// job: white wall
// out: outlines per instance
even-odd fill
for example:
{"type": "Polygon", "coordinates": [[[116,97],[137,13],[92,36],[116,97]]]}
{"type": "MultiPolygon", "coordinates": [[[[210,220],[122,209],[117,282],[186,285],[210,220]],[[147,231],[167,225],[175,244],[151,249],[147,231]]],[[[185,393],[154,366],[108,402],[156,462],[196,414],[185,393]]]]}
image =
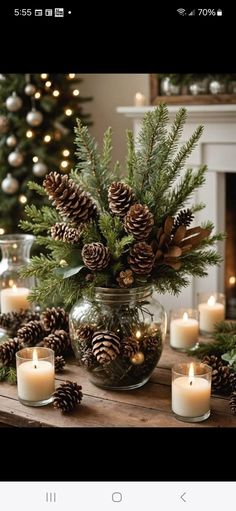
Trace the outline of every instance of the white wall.
{"type": "Polygon", "coordinates": [[[136,92],[141,92],[146,96],[148,103],[150,95],[149,90],[149,74],[79,74],[83,81],[80,85],[81,95],[89,95],[93,96],[93,101],[84,104],[84,110],[92,114],[93,126],[89,128],[91,133],[100,144],[101,143],[103,134],[107,127],[111,126],[113,130],[113,161],[119,160],[124,166],[125,162],[126,150],[125,129],[132,129],[132,120],[126,118],[122,115],[116,112],[116,106],[132,106],[134,103],[134,96],[136,92]]]}

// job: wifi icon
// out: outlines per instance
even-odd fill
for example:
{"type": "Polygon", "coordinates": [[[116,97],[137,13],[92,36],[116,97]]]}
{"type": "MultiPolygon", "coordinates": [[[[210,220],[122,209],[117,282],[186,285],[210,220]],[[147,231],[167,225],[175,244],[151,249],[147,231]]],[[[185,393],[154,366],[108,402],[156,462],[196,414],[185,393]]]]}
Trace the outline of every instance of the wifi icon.
{"type": "Polygon", "coordinates": [[[186,15],[186,10],[182,8],[178,8],[180,9],[177,9],[177,12],[181,15],[186,15]]]}

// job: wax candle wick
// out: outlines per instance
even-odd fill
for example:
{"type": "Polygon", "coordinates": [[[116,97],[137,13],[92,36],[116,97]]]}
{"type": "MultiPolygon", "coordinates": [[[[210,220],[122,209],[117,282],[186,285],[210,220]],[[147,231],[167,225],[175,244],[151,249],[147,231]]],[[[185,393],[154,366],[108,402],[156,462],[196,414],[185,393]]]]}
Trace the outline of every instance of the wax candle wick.
{"type": "Polygon", "coordinates": [[[34,368],[37,369],[37,365],[34,365],[34,368]]]}
{"type": "Polygon", "coordinates": [[[190,381],[190,385],[191,387],[193,382],[191,381],[190,381]]]}

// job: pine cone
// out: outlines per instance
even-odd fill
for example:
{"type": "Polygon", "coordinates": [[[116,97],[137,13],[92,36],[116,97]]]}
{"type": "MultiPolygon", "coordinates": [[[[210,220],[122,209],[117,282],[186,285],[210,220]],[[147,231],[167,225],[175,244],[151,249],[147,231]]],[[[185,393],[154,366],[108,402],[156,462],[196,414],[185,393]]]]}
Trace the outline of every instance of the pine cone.
{"type": "Polygon", "coordinates": [[[108,248],[106,247],[101,243],[98,242],[96,243],[85,244],[82,250],[82,258],[84,263],[90,270],[95,271],[104,269],[108,266],[110,259],[110,254],[108,248]]]}
{"type": "Polygon", "coordinates": [[[130,251],[130,255],[128,258],[128,262],[133,272],[140,275],[148,275],[152,271],[154,263],[154,255],[152,249],[152,247],[145,242],[139,242],[132,247],[130,251]]]}
{"type": "Polygon", "coordinates": [[[63,241],[71,244],[75,244],[79,243],[80,238],[82,233],[82,229],[81,229],[68,226],[67,227],[65,230],[63,238],[63,241]]]}
{"type": "Polygon", "coordinates": [[[92,201],[89,195],[84,191],[71,179],[69,179],[68,175],[62,175],[56,172],[50,172],[45,179],[43,183],[45,189],[51,200],[53,200],[53,204],[60,213],[61,215],[66,217],[73,222],[82,223],[89,221],[96,213],[96,206],[92,201]]]}
{"type": "Polygon", "coordinates": [[[229,385],[232,392],[235,391],[236,391],[236,373],[232,370],[230,375],[229,378],[229,385]]]}
{"type": "Polygon", "coordinates": [[[11,339],[0,345],[0,360],[2,364],[7,366],[10,365],[15,364],[15,358],[16,352],[23,348],[24,346],[22,341],[17,338],[13,338],[15,339],[11,339]]]}
{"type": "Polygon", "coordinates": [[[48,348],[54,350],[56,356],[61,355],[62,355],[68,350],[69,346],[69,336],[67,332],[61,329],[62,330],[56,330],[43,339],[43,345],[48,348]]]}
{"type": "Polygon", "coordinates": [[[134,279],[132,270],[126,270],[120,272],[116,280],[121,288],[127,288],[133,285],[134,279]]]}
{"type": "Polygon", "coordinates": [[[95,330],[92,326],[86,323],[83,324],[82,323],[76,331],[76,336],[78,339],[78,341],[84,344],[86,344],[86,346],[91,346],[92,338],[93,335],[95,330]]]}
{"type": "Polygon", "coordinates": [[[17,336],[25,345],[30,346],[34,346],[43,339],[43,337],[45,333],[44,328],[41,322],[39,321],[30,321],[30,322],[20,328],[17,333],[17,336]]]}
{"type": "Polygon", "coordinates": [[[64,234],[67,228],[67,223],[63,222],[57,222],[56,224],[51,227],[51,237],[56,240],[58,241],[59,240],[63,241],[64,234]]]}
{"type": "Polygon", "coordinates": [[[135,204],[131,206],[124,220],[124,225],[126,232],[133,235],[137,240],[142,241],[148,238],[151,232],[152,228],[154,224],[154,219],[152,214],[149,210],[147,206],[144,206],[140,204],[135,204]]]}
{"type": "Polygon", "coordinates": [[[92,350],[93,354],[98,362],[102,364],[108,363],[115,359],[119,355],[120,349],[120,340],[118,336],[114,332],[110,331],[102,331],[100,332],[95,332],[92,338],[92,350]]]}
{"type": "Polygon", "coordinates": [[[77,404],[81,403],[83,395],[81,391],[83,387],[74,382],[67,381],[60,385],[54,393],[54,401],[53,403],[55,408],[59,409],[63,412],[69,412],[73,410],[77,404]]]}
{"type": "Polygon", "coordinates": [[[144,339],[142,345],[142,350],[145,351],[145,354],[148,354],[153,353],[159,351],[159,350],[161,346],[161,337],[159,338],[156,336],[151,336],[144,339]]]}
{"type": "Polygon", "coordinates": [[[108,193],[109,207],[112,212],[113,213],[121,218],[125,216],[129,209],[134,198],[134,195],[132,190],[128,185],[121,182],[113,182],[108,189],[108,193]]]}
{"type": "Polygon", "coordinates": [[[236,391],[233,391],[230,398],[230,410],[233,415],[236,415],[236,391]]]}
{"type": "Polygon", "coordinates": [[[89,348],[85,350],[81,358],[81,364],[84,366],[88,369],[93,369],[96,365],[96,360],[93,354],[92,349],[89,348]]]}
{"type": "Polygon", "coordinates": [[[130,359],[136,353],[137,353],[139,346],[138,348],[138,343],[136,339],[132,337],[127,337],[125,338],[124,338],[121,344],[121,355],[122,357],[130,359]]]}
{"type": "Polygon", "coordinates": [[[68,314],[63,308],[59,307],[56,308],[54,307],[50,308],[47,308],[42,314],[42,319],[45,330],[52,332],[56,330],[62,330],[69,331],[69,327],[68,314]]]}
{"type": "Polygon", "coordinates": [[[229,394],[231,390],[232,383],[231,382],[231,368],[222,361],[223,360],[217,357],[213,355],[204,357],[203,362],[204,363],[212,367],[212,389],[217,392],[225,394],[229,394]]]}
{"type": "Polygon", "coordinates": [[[65,363],[65,358],[64,360],[63,356],[56,356],[55,359],[55,372],[57,373],[62,371],[64,367],[66,362],[65,363]]]}
{"type": "Polygon", "coordinates": [[[41,319],[39,313],[33,312],[29,310],[23,310],[19,312],[15,312],[5,313],[0,314],[0,325],[1,327],[6,329],[13,337],[16,336],[18,329],[24,324],[31,321],[37,320],[41,319]]]}
{"type": "Polygon", "coordinates": [[[175,219],[174,224],[172,230],[172,234],[174,235],[180,225],[184,225],[185,227],[189,227],[192,222],[194,218],[194,216],[189,208],[186,210],[182,210],[180,211],[175,219]]]}

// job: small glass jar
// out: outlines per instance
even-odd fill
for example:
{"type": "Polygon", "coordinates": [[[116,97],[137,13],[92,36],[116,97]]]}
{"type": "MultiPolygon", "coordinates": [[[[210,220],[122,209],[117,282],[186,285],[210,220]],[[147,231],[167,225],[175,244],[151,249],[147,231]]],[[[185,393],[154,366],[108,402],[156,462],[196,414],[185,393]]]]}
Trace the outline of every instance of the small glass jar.
{"type": "Polygon", "coordinates": [[[205,364],[204,363],[190,363],[176,364],[172,369],[172,410],[178,420],[189,422],[199,422],[207,419],[210,415],[210,406],[211,384],[212,368],[205,364]]]}
{"type": "Polygon", "coordinates": [[[211,336],[215,329],[215,325],[225,319],[225,294],[216,292],[210,292],[208,293],[198,293],[198,299],[199,321],[200,331],[201,335],[206,336],[211,336]]]}
{"type": "Polygon", "coordinates": [[[0,263],[0,267],[1,313],[16,312],[29,309],[32,307],[31,303],[27,300],[30,290],[34,287],[35,283],[34,277],[23,278],[20,274],[22,268],[30,262],[30,250],[35,238],[33,235],[16,234],[0,236],[0,245],[2,253],[2,259],[0,263]]]}
{"type": "Polygon", "coordinates": [[[195,348],[198,342],[199,328],[199,314],[198,310],[194,309],[185,309],[175,309],[170,312],[170,346],[175,349],[179,351],[186,351],[195,348]]]}
{"type": "Polygon", "coordinates": [[[96,288],[93,300],[82,299],[75,304],[70,313],[70,334],[75,355],[79,363],[88,370],[92,383],[103,388],[124,390],[137,388],[145,384],[149,379],[161,356],[166,329],[166,314],[164,309],[152,295],[152,288],[149,286],[129,289],[105,288],[96,288]]]}
{"type": "Polygon", "coordinates": [[[55,389],[54,351],[52,349],[41,347],[34,347],[30,348],[24,348],[16,353],[17,380],[18,394],[18,398],[21,403],[28,406],[34,406],[34,407],[46,405],[52,402],[53,398],[53,393],[55,389]]]}

